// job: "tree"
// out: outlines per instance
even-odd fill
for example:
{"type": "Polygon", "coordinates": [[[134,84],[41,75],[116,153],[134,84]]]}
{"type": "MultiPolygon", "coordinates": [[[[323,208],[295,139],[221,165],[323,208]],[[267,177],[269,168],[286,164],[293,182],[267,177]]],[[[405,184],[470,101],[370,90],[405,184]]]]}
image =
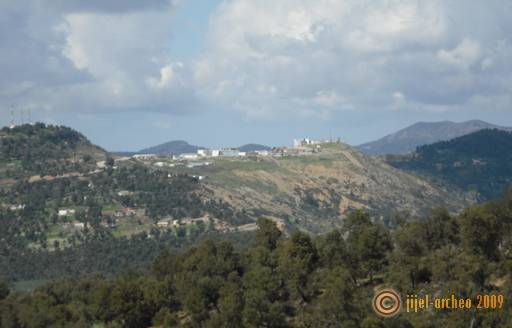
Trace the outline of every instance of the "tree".
{"type": "Polygon", "coordinates": [[[323,267],[332,268],[338,266],[355,267],[355,265],[351,263],[354,259],[350,252],[348,250],[344,239],[341,231],[337,230],[328,233],[324,236],[317,237],[317,246],[319,257],[320,262],[323,267]]]}
{"type": "Polygon", "coordinates": [[[499,215],[498,204],[488,203],[481,205],[477,205],[467,209],[459,216],[458,221],[461,228],[461,233],[464,246],[470,251],[483,255],[490,260],[497,260],[499,256],[498,247],[502,241],[503,235],[504,221],[499,215]]]}
{"type": "Polygon", "coordinates": [[[306,318],[307,327],[359,327],[361,321],[362,313],[358,305],[360,302],[356,296],[356,285],[352,279],[350,274],[344,267],[336,267],[331,270],[322,278],[323,284],[323,293],[319,297],[310,310],[310,314],[306,318]]]}
{"type": "Polygon", "coordinates": [[[300,301],[305,302],[309,301],[310,293],[307,289],[308,279],[313,271],[315,270],[318,259],[318,254],[316,248],[311,239],[307,234],[300,232],[295,232],[282,246],[280,250],[279,263],[278,271],[282,276],[292,297],[296,298],[299,297],[300,301]]]}
{"type": "Polygon", "coordinates": [[[286,301],[287,297],[283,284],[279,276],[271,268],[256,264],[243,276],[244,296],[244,301],[243,318],[244,326],[253,328],[262,327],[288,327],[286,320],[287,305],[286,301]]]}
{"type": "Polygon", "coordinates": [[[167,276],[173,276],[177,271],[177,262],[178,258],[172,251],[168,249],[164,249],[153,262],[152,270],[155,275],[158,279],[162,279],[167,276]]]}
{"type": "Polygon", "coordinates": [[[136,328],[141,327],[146,327],[151,324],[151,320],[157,311],[144,297],[144,279],[131,275],[119,276],[114,282],[110,296],[110,306],[114,314],[114,318],[123,323],[123,326],[136,328]]]}
{"type": "Polygon", "coordinates": [[[212,327],[234,328],[243,327],[242,316],[244,305],[243,293],[240,278],[236,272],[232,272],[223,286],[219,291],[218,310],[207,323],[207,327],[212,327]]]}
{"type": "Polygon", "coordinates": [[[105,164],[106,164],[106,166],[110,167],[114,166],[115,163],[113,158],[111,156],[107,156],[105,164]]]}
{"type": "Polygon", "coordinates": [[[459,227],[454,217],[452,217],[446,208],[436,208],[426,220],[422,222],[424,232],[420,237],[424,239],[426,247],[430,250],[434,250],[442,247],[448,244],[457,244],[459,241],[459,227]]]}
{"type": "Polygon", "coordinates": [[[258,218],[257,223],[258,229],[256,233],[255,243],[256,247],[262,247],[266,249],[271,251],[275,249],[282,235],[282,233],[277,227],[274,221],[264,218],[258,218]]]}
{"type": "Polygon", "coordinates": [[[353,261],[351,270],[354,277],[369,277],[371,283],[373,280],[374,274],[382,269],[387,263],[386,255],[392,248],[391,238],[389,232],[382,225],[372,223],[369,214],[361,211],[356,211],[349,214],[344,223],[343,230],[347,237],[347,248],[356,255],[357,261],[353,261]]]}
{"type": "Polygon", "coordinates": [[[418,284],[429,280],[431,274],[429,268],[429,263],[424,259],[428,252],[428,247],[426,246],[423,238],[421,238],[423,232],[422,223],[418,221],[412,221],[401,225],[394,233],[395,251],[389,256],[390,266],[387,274],[393,285],[403,291],[411,292],[415,291],[418,284]]]}

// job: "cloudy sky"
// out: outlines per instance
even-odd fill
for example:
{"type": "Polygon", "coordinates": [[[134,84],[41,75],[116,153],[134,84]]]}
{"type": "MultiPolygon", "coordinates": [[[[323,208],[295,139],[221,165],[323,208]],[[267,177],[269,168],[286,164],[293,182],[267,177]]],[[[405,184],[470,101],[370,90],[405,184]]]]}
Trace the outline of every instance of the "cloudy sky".
{"type": "Polygon", "coordinates": [[[175,139],[185,139],[192,143],[207,146],[228,146],[252,142],[274,145],[288,144],[294,137],[326,138],[333,134],[354,145],[374,139],[418,121],[482,119],[493,123],[512,126],[512,4],[509,0],[406,0],[208,0],[76,0],[0,0],[0,125],[7,125],[11,121],[10,106],[15,108],[14,121],[27,120],[29,109],[34,120],[71,126],[86,134],[92,141],[110,150],[133,150],[175,139]]]}

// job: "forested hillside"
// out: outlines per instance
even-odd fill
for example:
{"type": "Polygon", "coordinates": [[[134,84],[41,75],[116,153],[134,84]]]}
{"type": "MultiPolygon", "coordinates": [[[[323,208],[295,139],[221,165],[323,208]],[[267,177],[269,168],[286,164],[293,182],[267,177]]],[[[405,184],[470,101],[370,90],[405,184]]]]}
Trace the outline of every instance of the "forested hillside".
{"type": "Polygon", "coordinates": [[[357,146],[358,149],[367,154],[376,155],[397,155],[410,153],[420,146],[453,139],[459,137],[485,129],[497,129],[507,131],[512,131],[512,128],[495,125],[479,120],[472,120],[458,123],[449,121],[433,122],[419,122],[375,141],[367,143],[357,146]]]}
{"type": "Polygon", "coordinates": [[[62,126],[46,125],[42,123],[20,125],[12,128],[5,127],[0,130],[0,178],[19,178],[34,175],[59,175],[71,172],[85,172],[95,169],[97,161],[104,161],[108,154],[102,149],[93,145],[81,134],[70,128],[62,126]]]}
{"type": "Polygon", "coordinates": [[[205,241],[181,253],[164,250],[154,262],[150,274],[130,271],[111,277],[97,275],[67,279],[49,284],[31,293],[12,292],[5,284],[0,288],[0,315],[2,327],[150,327],[395,327],[507,327],[511,325],[512,269],[512,191],[501,201],[474,206],[454,217],[442,209],[435,209],[427,219],[397,218],[391,230],[375,222],[364,212],[353,212],[340,229],[315,238],[298,230],[287,237],[270,220],[260,219],[255,239],[247,250],[238,251],[230,242],[205,241]],[[374,291],[384,287],[392,287],[402,294],[428,293],[437,297],[449,297],[454,293],[457,297],[470,298],[476,304],[478,294],[503,295],[505,302],[501,307],[474,310],[434,310],[408,314],[404,311],[392,318],[380,318],[373,313],[371,302],[374,291]]]}
{"type": "Polygon", "coordinates": [[[199,217],[210,215],[227,222],[242,224],[248,220],[245,214],[213,199],[202,201],[198,179],[185,175],[169,177],[165,172],[152,171],[140,166],[127,166],[114,170],[110,168],[85,179],[74,177],[49,181],[44,180],[34,182],[20,181],[7,190],[0,188],[0,200],[5,204],[19,204],[0,208],[0,218],[2,225],[0,232],[0,250],[3,255],[0,259],[0,274],[12,280],[49,278],[84,271],[112,272],[129,266],[138,267],[145,266],[162,246],[180,247],[197,238],[202,234],[212,229],[204,220],[188,227],[179,227],[171,231],[156,228],[155,223],[162,217],[170,216],[175,220],[187,217],[199,217]],[[71,213],[64,216],[58,215],[60,208],[65,208],[71,213]],[[129,213],[125,215],[122,209],[129,209],[129,213]],[[137,211],[145,213],[136,217],[137,211]],[[146,255],[136,256],[141,251],[146,255]],[[70,261],[64,261],[64,257],[69,257],[70,261]]]}
{"type": "Polygon", "coordinates": [[[399,157],[388,157],[388,162],[395,167],[413,172],[427,175],[451,183],[464,190],[477,192],[481,199],[488,200],[499,196],[512,182],[512,132],[493,129],[487,129],[447,141],[440,142],[429,145],[418,147],[412,156],[399,157]]]}

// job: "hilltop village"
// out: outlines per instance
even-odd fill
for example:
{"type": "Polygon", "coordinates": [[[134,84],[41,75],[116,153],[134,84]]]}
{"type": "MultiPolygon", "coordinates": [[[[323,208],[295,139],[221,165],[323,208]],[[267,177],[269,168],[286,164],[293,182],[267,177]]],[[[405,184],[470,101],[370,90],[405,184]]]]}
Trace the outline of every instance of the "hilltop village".
{"type": "MultiPolygon", "coordinates": [[[[177,155],[136,154],[130,158],[144,162],[151,162],[153,166],[162,167],[167,166],[172,167],[185,165],[189,168],[212,165],[212,161],[203,161],[208,159],[223,158],[246,158],[271,157],[276,158],[292,156],[306,156],[321,152],[322,144],[332,143],[332,140],[315,140],[306,138],[300,139],[293,139],[293,146],[275,147],[269,150],[241,151],[237,148],[207,149],[199,149],[194,153],[184,153],[177,155]]],[[[130,157],[125,157],[121,159],[126,161],[130,157]]],[[[340,143],[339,139],[335,142],[340,143]]]]}

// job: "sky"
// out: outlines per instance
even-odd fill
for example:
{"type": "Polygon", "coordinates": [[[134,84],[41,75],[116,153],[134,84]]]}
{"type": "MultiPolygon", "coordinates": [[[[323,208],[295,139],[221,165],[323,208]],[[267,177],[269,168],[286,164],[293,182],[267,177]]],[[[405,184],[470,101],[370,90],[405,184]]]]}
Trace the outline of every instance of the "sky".
{"type": "Polygon", "coordinates": [[[15,123],[26,122],[30,111],[32,121],[70,126],[85,134],[93,142],[109,150],[137,150],[171,140],[183,140],[206,147],[237,146],[247,143],[286,145],[298,137],[321,138],[338,137],[352,145],[376,139],[419,121],[462,120],[479,119],[501,125],[512,125],[512,0],[315,0],[144,0],[76,0],[0,0],[0,125],[10,125],[12,108],[15,123]]]}

